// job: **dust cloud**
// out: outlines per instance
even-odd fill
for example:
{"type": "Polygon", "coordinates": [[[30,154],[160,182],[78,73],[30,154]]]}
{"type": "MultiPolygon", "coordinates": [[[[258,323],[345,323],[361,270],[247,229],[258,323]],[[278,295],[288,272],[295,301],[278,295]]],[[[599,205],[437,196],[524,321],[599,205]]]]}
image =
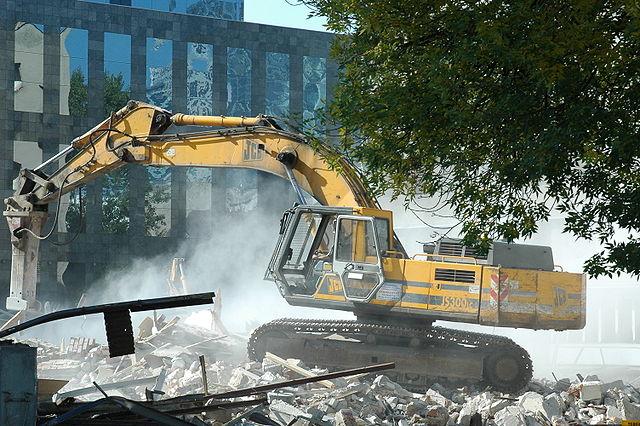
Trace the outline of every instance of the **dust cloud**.
{"type": "MultiPolygon", "coordinates": [[[[89,305],[169,296],[168,280],[172,258],[177,257],[185,259],[184,269],[189,293],[216,292],[218,296],[213,303],[220,303],[222,322],[229,331],[246,337],[260,325],[277,318],[317,318],[330,319],[353,318],[352,313],[339,311],[290,306],[280,294],[274,282],[263,279],[268,264],[277,242],[281,214],[292,205],[286,201],[293,198],[281,193],[282,185],[272,189],[270,185],[265,185],[268,192],[259,196],[276,201],[266,213],[258,207],[248,211],[238,211],[198,223],[190,223],[188,234],[198,238],[185,238],[176,250],[151,258],[135,258],[126,269],[109,272],[85,291],[89,296],[84,305],[89,305]],[[212,226],[211,232],[207,232],[205,226],[212,226]],[[210,238],[200,237],[209,234],[210,238]]],[[[86,317],[54,322],[47,325],[31,329],[24,337],[38,337],[54,343],[71,336],[95,338],[102,343],[106,342],[102,315],[92,315],[86,317]]],[[[158,311],[158,315],[163,314],[170,318],[178,316],[189,324],[209,328],[211,324],[210,305],[158,311]]],[[[132,321],[135,329],[138,323],[152,312],[132,313],[132,321]]],[[[250,207],[256,206],[248,200],[250,207]]]]}
{"type": "MultiPolygon", "coordinates": [[[[111,273],[87,291],[93,296],[86,302],[92,304],[168,296],[167,281],[172,257],[184,257],[189,293],[219,291],[223,324],[231,331],[246,336],[256,327],[273,319],[285,317],[318,318],[353,318],[352,313],[290,306],[280,295],[274,283],[262,279],[277,240],[280,214],[273,211],[268,214],[257,209],[214,220],[217,224],[209,239],[187,238],[175,252],[148,259],[135,259],[127,270],[111,273]]],[[[634,278],[624,276],[613,280],[588,280],[587,307],[587,325],[584,330],[562,332],[503,328],[439,321],[439,325],[510,337],[530,353],[534,364],[534,377],[574,377],[575,372],[583,375],[598,374],[602,380],[622,379],[632,384],[639,379],[640,369],[634,366],[640,357],[640,286],[634,278]]],[[[456,221],[443,212],[438,216],[416,216],[399,203],[382,197],[381,206],[394,211],[395,229],[409,254],[421,252],[423,242],[432,241],[445,234],[456,221]]],[[[552,246],[555,262],[569,272],[581,272],[584,261],[601,247],[595,242],[578,241],[562,232],[563,219],[556,217],[540,225],[540,230],[531,240],[521,242],[552,246]]],[[[105,341],[102,317],[96,315],[80,320],[69,320],[38,328],[30,333],[54,342],[62,336],[86,336],[105,341]]],[[[210,327],[211,317],[205,307],[162,311],[167,317],[180,316],[190,324],[210,327]]],[[[149,313],[133,314],[134,326],[149,313]]],[[[285,198],[280,191],[266,195],[275,199],[285,198]]],[[[455,228],[448,236],[456,237],[455,228]]]]}

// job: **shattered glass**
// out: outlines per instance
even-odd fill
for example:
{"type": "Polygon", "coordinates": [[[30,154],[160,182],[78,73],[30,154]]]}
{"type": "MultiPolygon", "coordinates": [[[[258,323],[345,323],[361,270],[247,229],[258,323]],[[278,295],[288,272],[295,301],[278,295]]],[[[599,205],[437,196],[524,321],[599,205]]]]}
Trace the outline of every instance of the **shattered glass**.
{"type": "Polygon", "coordinates": [[[147,99],[149,103],[167,109],[171,110],[172,92],[172,41],[155,38],[147,38],[147,65],[146,88],[147,99]]]}
{"type": "Polygon", "coordinates": [[[315,116],[316,110],[321,109],[326,98],[326,58],[303,56],[303,119],[310,125],[314,125],[316,122],[315,116]]]}
{"type": "Polygon", "coordinates": [[[266,75],[265,114],[281,117],[286,117],[289,113],[289,86],[290,66],[289,55],[282,53],[266,52],[266,75]]]}
{"type": "Polygon", "coordinates": [[[201,115],[213,115],[213,46],[208,44],[200,43],[187,43],[187,110],[188,114],[201,115]]]}
{"type": "Polygon", "coordinates": [[[195,1],[191,0],[187,0],[186,13],[204,16],[233,20],[242,20],[243,18],[242,14],[243,0],[232,0],[228,1],[220,0],[201,0],[195,1]]]}
{"type": "Polygon", "coordinates": [[[227,115],[232,116],[251,116],[251,58],[249,49],[237,48],[227,48],[227,115]]]}

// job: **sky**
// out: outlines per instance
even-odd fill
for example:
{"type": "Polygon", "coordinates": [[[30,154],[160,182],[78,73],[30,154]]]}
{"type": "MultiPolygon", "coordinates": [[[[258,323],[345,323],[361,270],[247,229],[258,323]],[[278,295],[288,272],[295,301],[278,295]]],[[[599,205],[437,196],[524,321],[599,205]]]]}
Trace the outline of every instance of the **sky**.
{"type": "Polygon", "coordinates": [[[245,0],[244,13],[245,22],[251,22],[279,26],[320,31],[326,31],[323,24],[327,21],[323,18],[314,17],[309,19],[308,16],[310,9],[304,5],[298,5],[298,0],[245,0]]]}

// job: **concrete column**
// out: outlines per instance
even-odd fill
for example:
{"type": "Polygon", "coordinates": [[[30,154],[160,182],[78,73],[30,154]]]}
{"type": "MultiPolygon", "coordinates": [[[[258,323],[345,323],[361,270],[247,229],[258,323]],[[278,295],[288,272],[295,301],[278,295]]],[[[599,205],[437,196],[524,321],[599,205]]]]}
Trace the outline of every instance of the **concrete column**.
{"type": "Polygon", "coordinates": [[[252,96],[251,103],[251,110],[253,116],[260,114],[265,113],[265,93],[266,89],[265,85],[266,79],[265,80],[266,72],[266,53],[261,50],[252,50],[251,53],[252,68],[251,83],[252,96]]]}
{"type": "Polygon", "coordinates": [[[303,55],[295,55],[291,54],[290,59],[290,111],[292,115],[302,115],[303,103],[303,55]]]}
{"type": "Polygon", "coordinates": [[[171,171],[171,228],[169,234],[170,236],[180,238],[184,237],[186,230],[186,168],[173,168],[171,171]]]}
{"type": "Polygon", "coordinates": [[[104,107],[104,32],[89,30],[88,35],[88,116],[100,120],[106,118],[104,107]]]}
{"type": "Polygon", "coordinates": [[[173,41],[172,84],[172,108],[173,112],[180,112],[187,113],[187,102],[186,95],[187,91],[186,87],[187,69],[187,42],[173,41]]]}
{"type": "Polygon", "coordinates": [[[214,75],[213,80],[213,115],[224,115],[227,111],[227,46],[214,45],[213,64],[213,71],[214,75]]]}
{"type": "Polygon", "coordinates": [[[136,33],[132,34],[131,41],[132,44],[131,49],[131,69],[132,73],[131,78],[131,95],[133,99],[146,102],[146,37],[144,31],[138,27],[136,33]]]}

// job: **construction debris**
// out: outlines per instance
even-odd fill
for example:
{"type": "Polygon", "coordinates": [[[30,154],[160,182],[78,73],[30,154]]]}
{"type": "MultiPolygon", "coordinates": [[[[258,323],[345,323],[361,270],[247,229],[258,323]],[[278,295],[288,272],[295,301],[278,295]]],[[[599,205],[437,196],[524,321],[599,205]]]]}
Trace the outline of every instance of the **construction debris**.
{"type": "Polygon", "coordinates": [[[27,342],[38,347],[38,377],[69,380],[68,384],[53,396],[53,402],[40,402],[39,414],[48,419],[64,418],[82,423],[89,415],[105,423],[112,419],[122,419],[135,413],[163,424],[234,425],[302,425],[306,426],[415,425],[465,426],[476,425],[520,426],[586,424],[618,424],[623,420],[640,420],[640,391],[621,381],[604,383],[594,376],[572,380],[567,378],[556,381],[533,380],[522,393],[509,395],[482,388],[450,388],[434,383],[425,392],[417,393],[406,390],[383,374],[365,374],[372,369],[357,369],[349,372],[350,377],[305,365],[299,360],[285,359],[269,352],[262,363],[244,361],[246,340],[232,334],[220,334],[219,328],[203,328],[187,325],[177,317],[170,319],[154,316],[143,319],[138,329],[134,355],[109,358],[107,347],[89,339],[71,339],[68,343],[57,346],[34,340],[27,342]],[[96,401],[92,406],[82,401],[96,401]],[[108,396],[101,395],[96,385],[108,396]],[[177,419],[171,424],[168,417],[177,419]]]}

